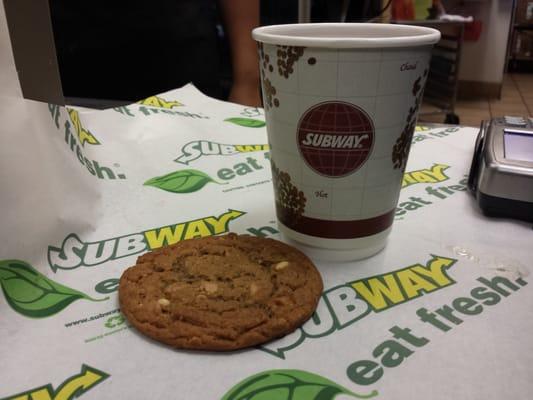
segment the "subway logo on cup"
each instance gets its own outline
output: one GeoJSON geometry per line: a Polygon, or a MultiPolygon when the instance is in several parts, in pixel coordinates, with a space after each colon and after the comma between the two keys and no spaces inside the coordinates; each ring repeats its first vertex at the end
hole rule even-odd
{"type": "Polygon", "coordinates": [[[367,160],[372,150],[374,142],[374,129],[372,121],[365,111],[350,103],[335,101],[330,101],[318,104],[312,107],[305,112],[299,121],[297,135],[297,142],[300,153],[309,167],[320,175],[331,177],[341,177],[349,175],[361,167],[367,160]]]}

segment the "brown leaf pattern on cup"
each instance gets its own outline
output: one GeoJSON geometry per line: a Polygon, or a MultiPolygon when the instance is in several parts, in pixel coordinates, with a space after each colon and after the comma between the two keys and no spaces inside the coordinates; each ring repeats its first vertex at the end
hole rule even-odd
{"type": "Polygon", "coordinates": [[[278,72],[282,77],[288,78],[294,71],[294,65],[298,60],[304,53],[305,47],[295,46],[278,46],[277,54],[278,60],[277,59],[278,72]]]}
{"type": "Polygon", "coordinates": [[[259,55],[261,61],[265,60],[264,59],[265,54],[264,53],[264,44],[261,42],[259,42],[257,43],[259,55]]]}
{"type": "Polygon", "coordinates": [[[260,56],[262,70],[266,71],[267,69],[269,72],[273,72],[273,67],[270,62],[270,56],[264,52],[264,47],[263,43],[258,43],[259,52],[259,56],[260,56]]]}
{"type": "Polygon", "coordinates": [[[423,75],[417,78],[413,84],[412,90],[412,94],[415,98],[415,105],[409,109],[409,113],[406,119],[406,124],[400,136],[393,147],[392,158],[394,168],[404,171],[407,163],[408,155],[410,146],[416,125],[416,114],[422,99],[423,92],[421,82],[428,74],[428,70],[425,68],[423,75]]]}
{"type": "Polygon", "coordinates": [[[264,94],[264,107],[267,109],[274,107],[279,107],[280,102],[275,96],[277,91],[273,84],[267,76],[267,71],[271,72],[273,71],[273,67],[270,62],[270,56],[265,53],[263,43],[259,42],[258,44],[258,48],[260,60],[260,70],[262,82],[262,86],[264,94]]]}
{"type": "Polygon", "coordinates": [[[307,200],[304,193],[300,190],[292,183],[290,175],[286,172],[279,170],[273,161],[272,163],[272,170],[276,208],[280,220],[290,227],[296,225],[305,210],[306,202],[307,200]]]}
{"type": "Polygon", "coordinates": [[[263,78],[263,87],[265,98],[265,105],[264,103],[265,108],[271,108],[272,106],[279,107],[279,101],[275,96],[277,92],[276,89],[268,78],[263,78]]]}
{"type": "MultiPolygon", "coordinates": [[[[259,41],[258,47],[260,62],[260,68],[261,76],[265,98],[265,102],[264,107],[267,109],[273,107],[279,107],[280,103],[279,99],[275,97],[276,89],[270,80],[267,76],[275,70],[271,62],[271,56],[265,52],[264,44],[259,41]]],[[[295,46],[277,46],[277,65],[279,75],[287,79],[294,71],[294,65],[304,54],[305,47],[295,46]]],[[[310,66],[315,65],[317,61],[315,57],[310,57],[307,61],[310,66]]]]}

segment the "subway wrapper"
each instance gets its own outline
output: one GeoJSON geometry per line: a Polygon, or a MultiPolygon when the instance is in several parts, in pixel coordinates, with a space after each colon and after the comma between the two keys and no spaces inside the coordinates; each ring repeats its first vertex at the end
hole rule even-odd
{"type": "Polygon", "coordinates": [[[146,338],[129,326],[118,310],[117,282],[122,272],[146,251],[189,238],[234,232],[278,238],[263,110],[209,99],[191,86],[152,96],[138,103],[102,111],[60,107],[22,99],[4,25],[2,33],[0,168],[2,219],[0,230],[0,356],[5,366],[0,373],[0,399],[119,399],[346,399],[364,396],[380,399],[475,399],[528,398],[533,388],[533,345],[529,336],[533,328],[532,240],[531,225],[516,221],[483,218],[472,197],[465,189],[477,128],[419,126],[414,135],[394,225],[387,248],[374,257],[354,263],[316,263],[324,278],[325,290],[314,317],[301,328],[283,338],[255,348],[223,354],[174,350],[146,338]]]}

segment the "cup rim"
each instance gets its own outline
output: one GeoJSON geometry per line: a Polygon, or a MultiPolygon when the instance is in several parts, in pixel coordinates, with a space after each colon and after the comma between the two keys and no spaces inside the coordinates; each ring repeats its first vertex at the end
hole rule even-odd
{"type": "Polygon", "coordinates": [[[332,48],[387,48],[421,46],[434,44],[439,41],[441,35],[439,31],[432,28],[419,26],[396,24],[366,23],[304,23],[300,24],[292,24],[272,25],[255,28],[252,32],[252,37],[258,42],[277,45],[332,48]]]}

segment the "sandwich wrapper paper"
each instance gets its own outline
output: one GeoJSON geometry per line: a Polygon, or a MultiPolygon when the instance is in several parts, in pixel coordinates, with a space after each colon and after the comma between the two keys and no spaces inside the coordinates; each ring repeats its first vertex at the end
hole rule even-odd
{"type": "Polygon", "coordinates": [[[278,238],[263,110],[222,102],[206,97],[191,85],[148,98],[138,103],[102,111],[62,107],[22,99],[6,30],[3,22],[0,166],[2,219],[0,257],[0,358],[5,362],[0,374],[0,399],[222,399],[243,400],[376,398],[381,399],[474,399],[529,398],[533,387],[533,326],[532,235],[530,223],[482,217],[471,194],[465,190],[477,129],[464,127],[417,127],[392,232],[387,247],[374,257],[362,261],[338,264],[316,261],[326,287],[315,315],[301,328],[283,338],[255,348],[227,353],[180,351],[155,342],[136,332],[120,314],[117,296],[118,278],[144,252],[189,238],[234,232],[278,238]]]}

